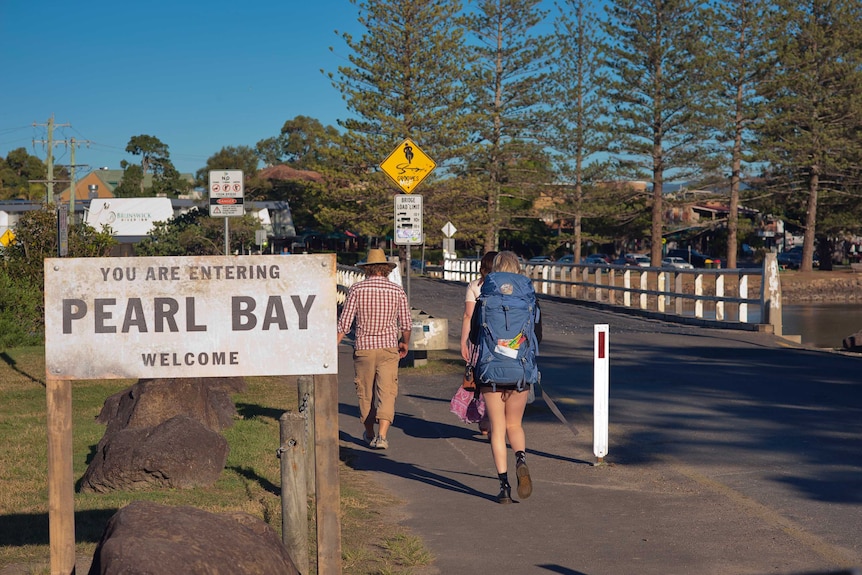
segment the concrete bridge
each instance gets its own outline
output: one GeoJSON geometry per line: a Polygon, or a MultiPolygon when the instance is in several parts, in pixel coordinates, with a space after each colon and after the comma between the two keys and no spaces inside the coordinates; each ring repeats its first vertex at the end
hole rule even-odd
{"type": "Polygon", "coordinates": [[[341,346],[340,366],[342,443],[355,452],[355,464],[405,501],[403,523],[423,538],[438,560],[429,572],[446,573],[686,574],[849,573],[862,564],[862,357],[807,348],[769,333],[692,325],[621,313],[555,297],[540,297],[545,335],[540,356],[544,395],[528,408],[525,421],[535,495],[514,506],[495,505],[496,481],[487,442],[448,412],[448,401],[457,386],[461,364],[458,348],[465,284],[425,278],[411,278],[411,305],[431,316],[448,320],[448,350],[431,353],[433,372],[418,368],[402,369],[397,413],[387,452],[370,452],[361,445],[361,428],[355,419],[349,346],[341,346]],[[608,465],[598,466],[592,450],[593,325],[610,325],[610,423],[608,465]]]}

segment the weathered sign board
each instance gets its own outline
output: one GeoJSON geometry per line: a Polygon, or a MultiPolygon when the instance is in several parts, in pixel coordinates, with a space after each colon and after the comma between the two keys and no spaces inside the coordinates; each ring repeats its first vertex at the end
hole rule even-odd
{"type": "Polygon", "coordinates": [[[338,420],[336,264],[335,255],[291,255],[105,258],[51,258],[45,260],[46,415],[48,435],[48,474],[49,530],[52,575],[75,573],[74,479],[72,461],[72,382],[78,379],[151,378],[314,375],[314,436],[317,502],[318,572],[322,575],[339,575],[341,558],[338,468],[338,428],[330,423],[338,420]]]}
{"type": "Polygon", "coordinates": [[[337,373],[336,321],[337,317],[335,259],[333,254],[285,256],[281,255],[46,259],[45,264],[45,304],[46,368],[49,376],[64,379],[152,378],[289,375],[337,373]]]}

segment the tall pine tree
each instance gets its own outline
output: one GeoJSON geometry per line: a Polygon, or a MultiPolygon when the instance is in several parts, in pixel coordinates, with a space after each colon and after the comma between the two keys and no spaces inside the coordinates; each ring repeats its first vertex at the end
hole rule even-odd
{"type": "Polygon", "coordinates": [[[468,19],[467,25],[474,54],[473,65],[467,84],[469,88],[474,147],[463,166],[472,174],[481,174],[484,185],[481,200],[485,205],[484,250],[498,249],[501,229],[512,226],[511,214],[506,213],[506,203],[521,209],[531,192],[535,195],[538,172],[531,168],[548,164],[539,137],[545,128],[542,110],[547,105],[546,88],[550,50],[550,36],[537,33],[536,27],[547,17],[547,12],[540,9],[541,0],[478,0],[468,19]],[[504,194],[512,196],[512,202],[500,202],[504,194]]]}
{"type": "MultiPolygon", "coordinates": [[[[862,153],[862,41],[862,5],[856,0],[776,0],[777,11],[771,21],[774,61],[773,73],[761,87],[761,93],[768,103],[768,114],[759,132],[760,151],[770,163],[771,173],[783,189],[791,193],[786,204],[792,211],[796,197],[803,196],[803,203],[797,208],[798,222],[804,231],[801,271],[812,270],[820,195],[846,191],[849,177],[855,176],[862,153]]],[[[831,264],[821,257],[821,267],[831,264]]]]}
{"type": "MultiPolygon", "coordinates": [[[[442,168],[459,155],[459,149],[466,141],[466,98],[462,75],[467,58],[463,27],[459,25],[462,7],[458,0],[414,0],[394,3],[383,0],[350,0],[359,10],[359,22],[366,29],[360,38],[344,32],[341,36],[350,50],[349,63],[329,75],[346,102],[350,116],[338,122],[345,130],[340,157],[334,162],[346,168],[339,174],[331,175],[329,192],[356,197],[353,203],[332,208],[333,217],[345,210],[352,211],[361,222],[356,223],[369,235],[381,235],[392,226],[392,196],[398,191],[388,179],[377,171],[377,167],[402,140],[409,137],[442,168]]],[[[432,184],[422,182],[424,191],[432,184]]]]}
{"type": "MultiPolygon", "coordinates": [[[[575,262],[580,261],[583,239],[583,221],[590,218],[603,219],[621,206],[621,202],[609,201],[609,196],[622,188],[604,185],[609,176],[607,163],[598,157],[608,149],[607,126],[607,112],[603,91],[606,79],[602,65],[602,46],[598,34],[598,24],[595,15],[588,10],[584,0],[562,0],[557,6],[558,13],[554,23],[555,51],[549,81],[552,121],[548,126],[547,146],[555,152],[559,181],[546,192],[560,217],[559,241],[565,240],[571,244],[575,262]],[[572,221],[572,236],[562,234],[567,219],[572,221]]],[[[587,239],[602,242],[605,238],[590,234],[587,239]]]]}
{"type": "Polygon", "coordinates": [[[768,69],[766,33],[771,3],[767,0],[720,0],[713,4],[711,15],[715,26],[710,44],[710,59],[705,67],[713,71],[716,88],[714,116],[717,138],[721,152],[718,165],[730,173],[730,186],[726,267],[737,267],[739,194],[745,175],[743,169],[752,160],[753,128],[759,117],[763,101],[757,91],[768,69]]]}
{"type": "Polygon", "coordinates": [[[691,178],[700,158],[704,157],[702,146],[705,141],[704,106],[708,103],[709,87],[703,68],[705,31],[701,4],[688,0],[613,0],[606,6],[607,18],[603,23],[608,45],[606,63],[609,69],[608,93],[614,125],[612,150],[620,164],[636,179],[645,173],[650,174],[652,185],[651,262],[654,267],[660,265],[662,251],[664,182],[670,176],[682,180],[691,178]]]}

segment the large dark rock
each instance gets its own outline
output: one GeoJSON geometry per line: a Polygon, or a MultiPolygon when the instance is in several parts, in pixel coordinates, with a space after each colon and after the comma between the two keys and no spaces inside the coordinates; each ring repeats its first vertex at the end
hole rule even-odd
{"type": "Polygon", "coordinates": [[[108,426],[81,481],[81,490],[85,492],[100,492],[154,488],[187,488],[212,485],[218,478],[225,465],[229,449],[227,442],[218,432],[232,424],[236,410],[229,393],[244,391],[246,382],[241,378],[188,378],[180,379],[143,380],[106,400],[97,420],[108,426]]]}
{"type": "Polygon", "coordinates": [[[231,426],[237,412],[229,394],[245,392],[246,384],[244,378],[177,378],[173,379],[143,379],[129,388],[108,397],[96,421],[107,425],[106,433],[128,428],[153,427],[177,415],[186,415],[217,431],[231,426]]]}
{"type": "Polygon", "coordinates": [[[154,488],[189,488],[213,485],[218,478],[225,465],[229,451],[228,443],[219,433],[184,415],[178,415],[154,427],[125,429],[103,436],[97,447],[96,452],[81,481],[81,491],[102,493],[114,490],[132,490],[154,488]]]}
{"type": "Polygon", "coordinates": [[[141,575],[148,574],[171,575],[230,575],[253,574],[291,575],[299,574],[276,532],[263,521],[244,513],[214,514],[190,507],[169,507],[150,502],[136,501],[118,511],[109,521],[95,552],[89,575],[141,575]]]}

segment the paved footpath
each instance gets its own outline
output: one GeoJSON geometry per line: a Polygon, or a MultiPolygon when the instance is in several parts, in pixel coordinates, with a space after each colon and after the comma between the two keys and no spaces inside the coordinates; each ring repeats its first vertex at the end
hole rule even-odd
{"type": "MultiPolygon", "coordinates": [[[[370,472],[374,480],[405,502],[391,511],[399,521],[422,539],[435,556],[435,563],[422,574],[530,574],[607,575],[851,573],[847,565],[857,565],[858,555],[843,553],[797,532],[779,517],[677,462],[659,460],[635,465],[610,464],[597,467],[592,450],[592,429],[583,420],[563,423],[553,413],[554,398],[540,398],[526,410],[525,425],[534,490],[532,497],[507,506],[496,503],[498,485],[487,439],[449,413],[449,401],[458,383],[458,375],[424,375],[421,368],[402,368],[396,419],[389,435],[390,449],[373,452],[362,443],[352,379],[351,347],[343,343],[339,349],[340,436],[343,447],[354,451],[353,465],[370,472]]],[[[432,285],[437,310],[449,309],[450,350],[457,349],[463,286],[432,285]],[[444,307],[438,299],[442,294],[452,299],[444,307]]],[[[421,309],[428,292],[416,285],[410,304],[421,309]]],[[[510,480],[514,483],[514,460],[510,452],[510,480]]]]}

